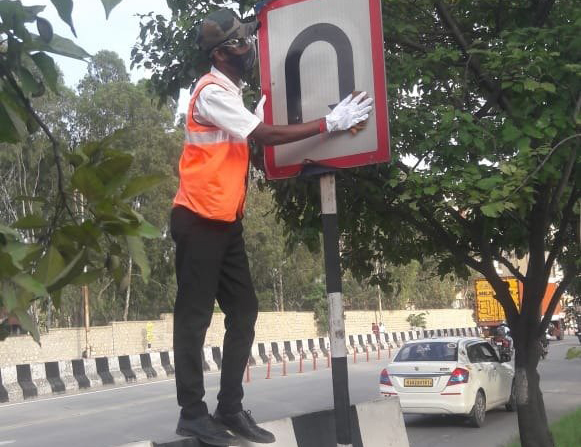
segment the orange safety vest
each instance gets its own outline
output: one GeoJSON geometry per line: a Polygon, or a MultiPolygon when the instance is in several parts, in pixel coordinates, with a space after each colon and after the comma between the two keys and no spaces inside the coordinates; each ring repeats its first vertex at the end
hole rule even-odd
{"type": "Polygon", "coordinates": [[[180,205],[205,218],[222,221],[232,222],[243,215],[246,193],[246,183],[249,165],[249,150],[247,140],[240,140],[215,126],[198,124],[193,118],[194,106],[201,90],[209,84],[215,84],[227,88],[223,81],[211,74],[207,74],[199,80],[190,101],[186,121],[186,134],[183,151],[179,163],[180,184],[174,202],[174,207],[180,205]]]}

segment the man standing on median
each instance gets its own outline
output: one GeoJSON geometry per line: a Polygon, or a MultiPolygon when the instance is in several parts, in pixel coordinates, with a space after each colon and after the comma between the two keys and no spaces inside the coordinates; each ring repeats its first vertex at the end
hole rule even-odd
{"type": "Polygon", "coordinates": [[[271,443],[275,441],[274,435],[258,426],[250,414],[242,405],[243,392],[242,381],[254,338],[254,329],[258,308],[244,244],[242,223],[249,163],[248,138],[262,145],[278,145],[304,139],[322,133],[348,130],[367,119],[372,107],[372,99],[363,93],[354,98],[350,95],[342,101],[324,118],[296,125],[273,126],[262,123],[263,96],[255,115],[244,107],[242,96],[243,76],[252,71],[256,60],[255,33],[258,27],[257,21],[241,22],[231,10],[222,9],[208,15],[197,30],[196,43],[213,64],[211,70],[198,81],[190,101],[186,119],[186,133],[184,147],[179,164],[180,183],[171,214],[171,233],[176,245],[176,272],[178,289],[174,312],[174,348],[177,396],[181,412],[176,432],[180,435],[195,437],[206,443],[219,446],[239,445],[241,437],[260,443],[271,443]],[[215,299],[225,315],[225,334],[218,406],[213,416],[209,415],[204,396],[202,349],[206,333],[213,313],[215,299]]]}

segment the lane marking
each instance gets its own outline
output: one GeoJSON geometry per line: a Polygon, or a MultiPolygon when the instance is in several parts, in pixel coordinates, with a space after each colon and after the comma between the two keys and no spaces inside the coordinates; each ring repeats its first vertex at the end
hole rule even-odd
{"type": "MultiPolygon", "coordinates": [[[[136,405],[152,403],[176,398],[175,393],[133,400],[120,404],[113,404],[104,406],[90,410],[73,410],[69,413],[63,414],[59,416],[55,416],[9,425],[0,426],[0,432],[24,428],[48,423],[52,423],[70,419],[83,417],[105,412],[115,411],[127,408],[135,407],[136,405]]],[[[218,391],[218,386],[205,387],[209,391],[218,391]]],[[[86,394],[81,394],[82,396],[86,394]]]]}
{"type": "Polygon", "coordinates": [[[0,446],[5,445],[12,444],[16,443],[16,440],[9,440],[7,441],[0,441],[0,446]]]}
{"type": "Polygon", "coordinates": [[[77,411],[69,414],[44,418],[10,425],[5,425],[0,428],[0,432],[12,430],[29,427],[41,424],[58,422],[64,420],[69,420],[75,417],[83,417],[107,411],[123,409],[124,408],[133,407],[139,404],[147,404],[169,399],[174,399],[175,395],[169,395],[157,396],[152,398],[142,399],[129,402],[122,404],[112,405],[91,410],[77,411]]]}
{"type": "Polygon", "coordinates": [[[22,405],[26,405],[45,402],[48,401],[80,397],[92,394],[120,391],[131,388],[153,385],[166,382],[172,382],[176,379],[167,379],[151,382],[147,382],[139,384],[120,386],[113,388],[109,388],[101,390],[89,391],[84,392],[82,391],[75,394],[66,395],[54,397],[44,398],[39,399],[0,405],[0,410],[10,407],[22,405]]]}

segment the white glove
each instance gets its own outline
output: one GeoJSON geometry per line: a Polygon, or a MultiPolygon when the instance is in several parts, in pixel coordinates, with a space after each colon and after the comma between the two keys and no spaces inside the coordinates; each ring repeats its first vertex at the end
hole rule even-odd
{"type": "Polygon", "coordinates": [[[264,106],[266,99],[266,95],[263,95],[256,107],[254,114],[259,118],[261,122],[264,122],[264,106]]]}
{"type": "Polygon", "coordinates": [[[368,98],[362,101],[362,100],[367,94],[366,92],[362,92],[356,97],[354,99],[352,93],[345,98],[325,117],[327,130],[329,132],[347,130],[361,122],[367,120],[372,109],[373,98],[368,98]]]}

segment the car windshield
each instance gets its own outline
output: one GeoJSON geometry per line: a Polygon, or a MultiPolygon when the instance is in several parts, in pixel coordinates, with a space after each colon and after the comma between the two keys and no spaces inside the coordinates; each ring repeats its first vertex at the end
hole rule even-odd
{"type": "Polygon", "coordinates": [[[458,357],[458,350],[457,343],[447,342],[424,342],[420,343],[415,343],[404,345],[393,361],[397,362],[422,361],[456,361],[458,357]]]}

